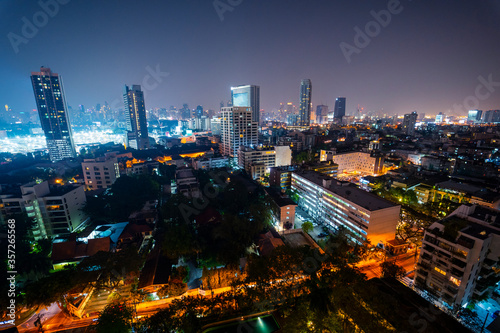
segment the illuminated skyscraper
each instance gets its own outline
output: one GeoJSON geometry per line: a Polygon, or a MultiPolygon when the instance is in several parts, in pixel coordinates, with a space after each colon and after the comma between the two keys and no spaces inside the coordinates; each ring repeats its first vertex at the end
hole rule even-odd
{"type": "Polygon", "coordinates": [[[338,97],[336,100],[335,104],[334,113],[334,118],[342,120],[340,119],[345,116],[346,110],[346,98],[344,97],[338,97]]]}
{"type": "Polygon", "coordinates": [[[248,146],[253,147],[258,144],[257,123],[252,121],[252,110],[247,107],[226,107],[221,109],[221,138],[220,151],[222,155],[237,158],[238,149],[242,146],[248,146]]]}
{"type": "Polygon", "coordinates": [[[41,67],[40,72],[31,72],[31,78],[38,111],[42,128],[44,132],[51,161],[55,162],[67,158],[74,158],[76,154],[73,141],[71,128],[63,88],[62,81],[59,75],[51,72],[50,68],[41,67]]]}
{"type": "Polygon", "coordinates": [[[305,79],[301,81],[300,96],[300,104],[299,115],[300,119],[299,122],[299,126],[309,126],[310,124],[312,105],[312,85],[310,79],[305,79]]]}
{"type": "Polygon", "coordinates": [[[260,122],[260,87],[255,85],[243,85],[235,87],[231,87],[231,102],[233,107],[250,107],[252,110],[252,121],[257,123],[258,126],[260,122]]]}
{"type": "Polygon", "coordinates": [[[126,116],[127,124],[127,145],[133,148],[141,150],[149,148],[149,142],[144,96],[140,85],[132,85],[131,88],[125,85],[124,90],[124,102],[127,112],[126,116]]]}

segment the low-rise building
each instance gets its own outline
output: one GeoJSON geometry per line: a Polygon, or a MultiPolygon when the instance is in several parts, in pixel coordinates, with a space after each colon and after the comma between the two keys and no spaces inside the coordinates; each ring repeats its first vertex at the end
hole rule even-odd
{"type": "Polygon", "coordinates": [[[360,243],[368,240],[373,244],[382,246],[389,240],[394,239],[399,218],[400,206],[360,189],[349,183],[337,181],[314,171],[300,171],[292,173],[292,191],[296,191],[299,196],[298,206],[303,209],[314,219],[318,222],[336,230],[345,229],[353,241],[360,243]]]}
{"type": "Polygon", "coordinates": [[[338,165],[330,161],[331,162],[323,162],[313,165],[309,167],[310,170],[318,172],[326,176],[332,177],[333,178],[337,178],[338,169],[338,165]]]}
{"type": "Polygon", "coordinates": [[[354,152],[335,154],[334,151],[330,151],[322,150],[320,154],[320,161],[322,162],[331,161],[338,165],[338,174],[344,173],[357,172],[372,175],[383,174],[384,156],[374,152],[354,152]]]}
{"type": "Polygon", "coordinates": [[[207,170],[219,168],[224,168],[229,166],[229,158],[227,157],[214,157],[210,158],[196,159],[192,166],[197,170],[207,170]]]}
{"type": "Polygon", "coordinates": [[[266,192],[271,199],[271,208],[274,225],[277,231],[280,231],[294,229],[295,223],[295,209],[298,205],[288,197],[281,194],[275,191],[271,188],[267,188],[266,192]]]}
{"type": "Polygon", "coordinates": [[[176,189],[178,193],[182,193],[185,196],[189,198],[198,198],[201,196],[201,192],[199,188],[199,184],[197,179],[193,172],[193,169],[187,168],[181,169],[176,170],[176,189]]]}

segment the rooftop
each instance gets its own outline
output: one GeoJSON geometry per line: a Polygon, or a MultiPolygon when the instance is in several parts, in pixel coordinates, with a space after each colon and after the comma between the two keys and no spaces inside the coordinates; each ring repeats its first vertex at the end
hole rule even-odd
{"type": "Polygon", "coordinates": [[[351,183],[336,181],[330,177],[325,176],[315,171],[302,171],[298,172],[294,172],[293,175],[304,178],[316,184],[334,194],[370,211],[374,211],[388,208],[397,207],[397,205],[385,199],[379,197],[373,194],[360,189],[351,183]]]}

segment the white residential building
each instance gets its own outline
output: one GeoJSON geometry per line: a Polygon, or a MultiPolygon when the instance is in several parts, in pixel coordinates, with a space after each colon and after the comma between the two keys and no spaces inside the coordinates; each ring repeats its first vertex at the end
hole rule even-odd
{"type": "Polygon", "coordinates": [[[385,245],[388,240],[394,240],[400,213],[400,206],[358,188],[350,183],[337,181],[329,177],[313,171],[298,171],[292,173],[292,191],[296,191],[299,196],[298,206],[304,210],[315,220],[337,230],[341,228],[347,231],[352,240],[360,243],[368,240],[375,245],[385,245]]]}
{"type": "Polygon", "coordinates": [[[220,147],[222,155],[237,158],[237,153],[241,145],[242,146],[257,146],[258,140],[257,123],[252,121],[252,109],[248,107],[225,107],[221,109],[221,142],[220,147]]]}

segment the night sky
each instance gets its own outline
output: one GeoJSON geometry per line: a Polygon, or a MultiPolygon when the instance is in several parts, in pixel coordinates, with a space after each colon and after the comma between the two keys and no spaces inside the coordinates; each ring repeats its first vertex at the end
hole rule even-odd
{"type": "Polygon", "coordinates": [[[36,108],[29,76],[43,65],[62,75],[68,104],[75,107],[82,103],[86,107],[121,100],[122,85],[150,83],[146,95],[146,108],[180,106],[187,102],[192,109],[201,103],[206,109],[218,109],[220,101],[229,99],[231,85],[252,84],[261,85],[261,108],[268,110],[278,107],[280,102],[298,103],[301,78],[311,78],[313,87],[313,105],[326,104],[332,109],[336,96],[347,97],[347,113],[353,115],[359,103],[366,111],[401,115],[416,110],[430,115],[440,112],[462,115],[466,114],[464,103],[484,110],[500,109],[500,2],[495,0],[445,0],[439,1],[401,0],[398,14],[391,14],[391,22],[372,37],[368,45],[351,55],[350,64],[345,58],[339,45],[343,42],[354,46],[355,26],[365,31],[365,25],[374,19],[370,12],[386,9],[391,1],[303,0],[219,0],[221,4],[237,3],[219,17],[212,0],[72,0],[60,6],[59,12],[45,22],[38,1],[16,0],[0,0],[0,75],[1,79],[0,105],[8,104],[15,112],[36,108]],[[42,20],[39,31],[19,45],[17,54],[9,39],[9,32],[22,37],[23,17],[32,23],[34,15],[42,20]],[[480,75],[487,81],[490,74],[494,85],[476,92],[480,75]],[[158,67],[162,73],[158,82],[147,75],[158,67]]]}

